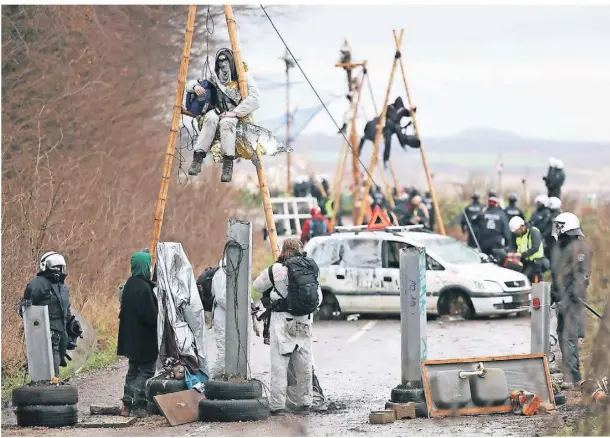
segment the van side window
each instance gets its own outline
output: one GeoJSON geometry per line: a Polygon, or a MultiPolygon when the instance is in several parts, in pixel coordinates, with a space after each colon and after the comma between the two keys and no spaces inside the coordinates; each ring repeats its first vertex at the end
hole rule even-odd
{"type": "Polygon", "coordinates": [[[404,242],[396,241],[388,241],[390,240],[382,242],[384,243],[384,259],[383,268],[390,268],[399,269],[400,265],[400,251],[402,248],[406,248],[410,246],[410,245],[404,242]]]}
{"type": "Polygon", "coordinates": [[[382,246],[380,240],[370,239],[346,239],[342,241],[341,266],[348,268],[379,268],[382,264],[382,246]]]}

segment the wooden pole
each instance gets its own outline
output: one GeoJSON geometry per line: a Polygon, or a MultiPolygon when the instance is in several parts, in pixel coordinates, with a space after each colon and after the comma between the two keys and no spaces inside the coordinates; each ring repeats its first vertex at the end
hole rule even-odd
{"type": "MultiPolygon", "coordinates": [[[[286,144],[290,145],[291,124],[290,109],[290,97],[289,66],[287,59],[286,62],[286,118],[287,116],[286,125],[286,144]]],[[[287,175],[286,173],[287,181],[287,193],[290,197],[292,192],[291,169],[291,154],[288,152],[286,152],[287,168],[287,175]]]]}
{"type": "Polygon", "coordinates": [[[172,164],[175,151],[175,144],[179,128],[179,121],[182,110],[182,102],[190,57],[196,14],[197,5],[189,5],[183,50],[178,77],[178,86],[176,90],[170,133],[167,145],[160,189],[157,201],[152,234],[149,249],[152,261],[151,264],[151,278],[153,274],[157,256],[157,244],[160,238],[161,231],[169,186],[172,164]]]}
{"type": "MultiPolygon", "coordinates": [[[[356,129],[356,118],[357,110],[355,110],[350,129],[349,142],[351,144],[352,154],[352,167],[353,189],[352,201],[353,205],[353,217],[356,218],[356,213],[359,202],[360,177],[359,168],[359,158],[358,153],[359,143],[358,135],[356,129]]],[[[362,67],[366,70],[367,61],[363,61],[362,63],[336,63],[334,67],[348,68],[353,69],[357,67],[362,67]]],[[[359,92],[359,98],[362,93],[362,84],[361,82],[359,92]]],[[[351,89],[351,84],[348,82],[348,89],[351,89]]]]}
{"type": "MultiPolygon", "coordinates": [[[[263,158],[258,146],[255,150],[260,166],[257,170],[260,191],[270,243],[271,248],[274,260],[277,260],[280,251],[277,238],[277,233],[273,216],[272,206],[270,200],[269,190],[267,184],[263,164],[263,158]]],[[[238,76],[238,84],[242,98],[246,98],[248,94],[245,74],[233,11],[232,5],[224,5],[224,12],[226,19],[229,35],[238,76]]]]}
{"type": "MultiPolygon", "coordinates": [[[[420,147],[420,151],[424,168],[429,189],[431,195],[437,223],[441,234],[446,236],[445,228],[438,204],[426,157],[424,147],[422,142],[420,147]]],[[[404,64],[401,56],[399,60],[401,71],[410,111],[411,117],[416,135],[421,139],[420,131],[413,105],[409,88],[407,82],[404,64]]],[[[402,32],[401,35],[401,39],[399,40],[394,31],[394,37],[396,45],[396,50],[400,52],[400,45],[402,37],[402,32]]]]}
{"type": "Polygon", "coordinates": [[[345,165],[347,160],[348,152],[348,146],[346,142],[344,142],[341,151],[338,174],[338,177],[334,185],[333,198],[333,209],[330,224],[330,229],[334,230],[336,223],[336,219],[339,211],[340,205],[340,199],[342,186],[345,170],[345,165]]]}
{"type": "MultiPolygon", "coordinates": [[[[378,148],[382,133],[383,128],[385,121],[388,104],[393,81],[397,63],[397,59],[394,58],[385,97],[384,102],[378,122],[376,134],[373,145],[373,153],[371,157],[367,179],[366,180],[364,193],[362,194],[363,198],[368,198],[369,193],[372,181],[371,177],[374,171],[377,162],[378,148]]],[[[354,223],[355,226],[361,224],[365,213],[365,206],[366,202],[362,202],[358,214],[354,223]]],[[[400,31],[399,41],[396,42],[397,48],[396,50],[399,51],[404,30],[400,31]]],[[[396,35],[394,30],[395,41],[396,39],[396,35]]]]}

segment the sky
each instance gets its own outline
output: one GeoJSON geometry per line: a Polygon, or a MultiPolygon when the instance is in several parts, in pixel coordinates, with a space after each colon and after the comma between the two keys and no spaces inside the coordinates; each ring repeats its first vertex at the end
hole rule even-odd
{"type": "MultiPolygon", "coordinates": [[[[409,88],[418,111],[418,121],[423,136],[449,136],[467,130],[483,128],[510,131],[522,136],[557,140],[610,141],[610,6],[337,6],[315,5],[311,6],[284,7],[284,14],[270,8],[268,12],[286,43],[321,97],[326,99],[333,95],[345,95],[347,88],[344,70],[334,67],[343,40],[347,38],[352,48],[352,60],[368,60],[368,69],[377,105],[381,107],[387,86],[395,49],[392,29],[405,29],[402,50],[409,88]]],[[[279,58],[284,57],[285,47],[266,17],[247,20],[236,14],[243,56],[255,78],[260,81],[285,82],[284,63],[279,58]]],[[[257,121],[279,118],[285,111],[286,88],[263,90],[261,107],[256,113],[257,121]]],[[[318,98],[305,82],[291,87],[291,102],[299,108],[319,106],[318,98]]],[[[321,111],[304,132],[335,134],[337,130],[329,115],[321,111]]],[[[341,96],[328,107],[339,126],[348,100],[341,96]]],[[[395,76],[390,100],[406,95],[399,68],[395,76]]],[[[362,100],[365,114],[370,119],[375,113],[369,93],[365,90],[362,100]]],[[[305,81],[299,69],[291,69],[291,81],[305,81]]],[[[224,28],[224,23],[217,23],[218,29],[224,28]]]]}

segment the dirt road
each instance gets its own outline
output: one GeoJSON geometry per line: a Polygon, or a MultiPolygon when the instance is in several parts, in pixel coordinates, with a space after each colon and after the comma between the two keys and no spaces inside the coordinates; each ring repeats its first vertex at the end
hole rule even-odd
{"type": "MultiPolygon", "coordinates": [[[[48,436],[200,436],[204,435],[221,436],[333,436],[342,435],[381,436],[500,435],[534,436],[548,433],[548,426],[561,426],[562,417],[567,418],[569,407],[561,406],[557,416],[520,417],[510,414],[439,419],[420,419],[400,421],[387,425],[372,425],[368,423],[368,413],[372,410],[383,409],[392,388],[400,382],[400,324],[398,319],[372,319],[353,321],[327,321],[316,324],[314,343],[316,370],[326,395],[337,404],[337,408],[323,414],[313,414],[308,417],[289,416],[256,423],[196,423],[170,428],[160,416],[142,420],[127,429],[92,429],[72,428],[53,430],[18,429],[10,426],[16,424],[11,408],[2,409],[3,436],[29,435],[48,436]]],[[[512,318],[441,323],[437,321],[428,321],[428,337],[429,359],[518,354],[529,353],[530,333],[529,318],[512,318]]],[[[79,413],[81,420],[87,418],[90,403],[119,403],[127,363],[122,362],[107,369],[72,379],[79,389],[79,413]]],[[[256,339],[251,352],[251,367],[253,375],[268,384],[269,354],[261,339],[256,339]]],[[[213,332],[209,334],[210,357],[214,357],[213,332]]]]}

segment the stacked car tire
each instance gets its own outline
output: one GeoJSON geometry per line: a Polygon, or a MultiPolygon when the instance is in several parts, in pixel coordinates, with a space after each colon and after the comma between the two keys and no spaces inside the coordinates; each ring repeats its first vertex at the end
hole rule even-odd
{"type": "Polygon", "coordinates": [[[169,380],[163,379],[153,379],[148,379],[146,386],[147,408],[148,415],[162,415],[161,411],[154,400],[155,396],[188,390],[184,380],[179,380],[173,379],[169,380]]]}
{"type": "Polygon", "coordinates": [[[76,387],[71,385],[27,385],[14,389],[12,393],[12,401],[17,419],[17,425],[21,427],[62,427],[75,425],[78,421],[77,403],[78,401],[78,391],[76,387]]]}
{"type": "Polygon", "coordinates": [[[235,381],[209,380],[205,385],[205,398],[199,402],[199,421],[206,422],[258,421],[267,419],[270,415],[268,399],[263,396],[263,387],[261,382],[257,380],[235,381]]]}

